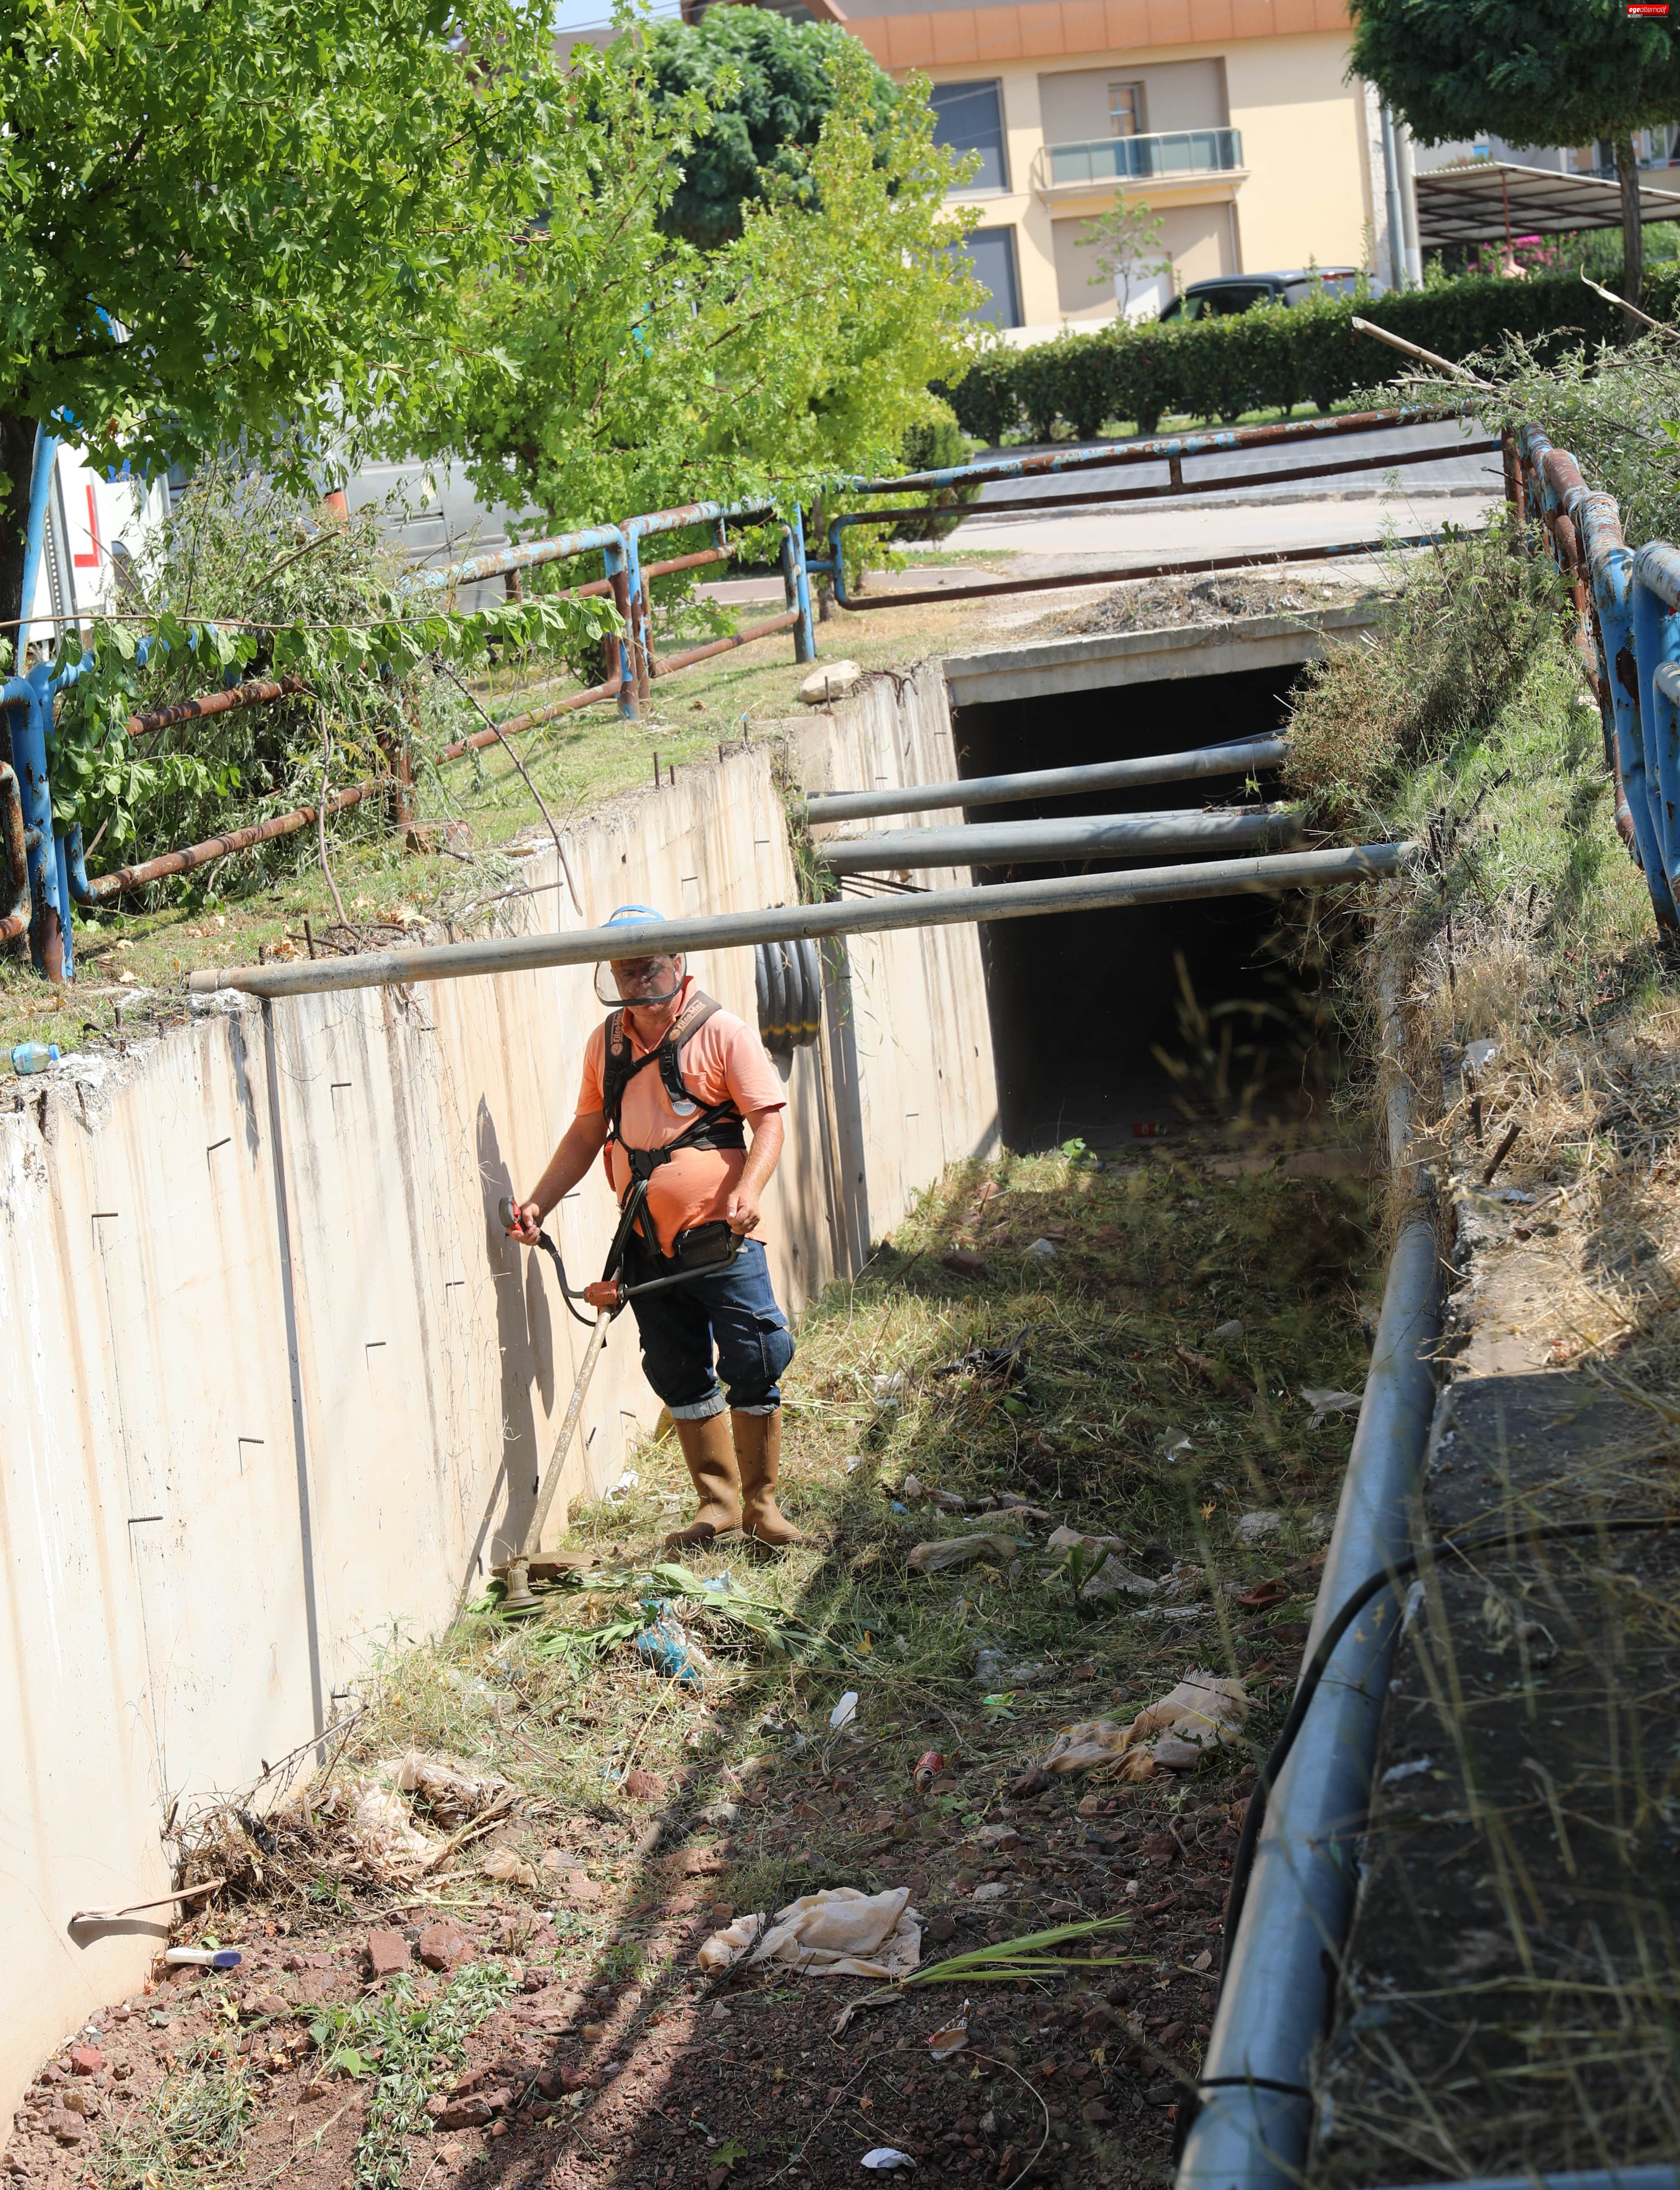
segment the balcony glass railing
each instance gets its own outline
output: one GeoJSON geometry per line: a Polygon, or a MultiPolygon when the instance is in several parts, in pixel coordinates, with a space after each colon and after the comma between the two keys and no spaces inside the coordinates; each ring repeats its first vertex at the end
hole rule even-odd
{"type": "Polygon", "coordinates": [[[1242,167],[1241,133],[1234,128],[1221,128],[1105,139],[1046,146],[1045,163],[1049,185],[1094,184],[1177,174],[1234,170],[1242,167]]]}

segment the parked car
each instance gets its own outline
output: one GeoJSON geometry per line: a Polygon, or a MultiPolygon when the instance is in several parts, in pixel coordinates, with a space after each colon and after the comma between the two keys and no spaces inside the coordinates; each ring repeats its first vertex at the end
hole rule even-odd
{"type": "MultiPolygon", "coordinates": [[[[1241,313],[1257,305],[1280,304],[1290,307],[1303,302],[1317,292],[1330,296],[1352,296],[1360,279],[1359,270],[1340,265],[1312,269],[1296,269],[1216,278],[1191,284],[1161,311],[1161,321],[1187,320],[1241,313]]],[[[1372,284],[1371,294],[1380,294],[1380,285],[1372,284]]]]}

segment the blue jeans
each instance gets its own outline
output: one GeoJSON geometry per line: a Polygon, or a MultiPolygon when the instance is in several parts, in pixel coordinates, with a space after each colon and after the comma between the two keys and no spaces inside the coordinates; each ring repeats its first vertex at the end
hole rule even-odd
{"type": "MultiPolygon", "coordinates": [[[[728,1268],[630,1302],[638,1325],[644,1375],[674,1419],[706,1420],[728,1407],[746,1413],[771,1414],[781,1404],[778,1381],[795,1353],[795,1342],[773,1292],[763,1244],[748,1237],[728,1268]],[[728,1388],[727,1402],[718,1382],[719,1371],[728,1388]]],[[[626,1274],[632,1285],[653,1272],[627,1264],[626,1274]]]]}

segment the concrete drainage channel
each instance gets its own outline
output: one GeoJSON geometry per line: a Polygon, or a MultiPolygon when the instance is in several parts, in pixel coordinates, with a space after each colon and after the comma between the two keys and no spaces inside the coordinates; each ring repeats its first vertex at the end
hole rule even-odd
{"type": "MultiPolygon", "coordinates": [[[[79,1657],[75,1682],[112,1707],[77,1715],[76,1818],[46,1817],[0,1903],[39,2023],[7,2034],[7,2079],[17,2084],[57,2034],[131,1986],[152,1951],[148,1937],[66,1933],[67,1911],[167,1891],[147,1787],[167,1787],[161,1730],[206,1784],[236,1785],[330,1713],[377,1625],[435,1624],[475,1571],[519,1546],[537,1493],[534,1454],[573,1497],[603,1489],[638,1419],[623,1377],[598,1382],[574,1455],[550,1452],[576,1366],[563,1324],[544,1363],[510,1305],[492,1208],[548,1129],[555,1063],[529,1038],[538,1020],[575,1039],[595,1018],[585,992],[601,934],[559,928],[478,943],[193,975],[201,1016],[115,1071],[71,1059],[5,1119],[0,1285],[43,1303],[0,1472],[8,1510],[47,1495],[55,1530],[105,1560],[105,1624],[63,1628],[48,1573],[21,1584],[16,1632],[49,1631],[79,1657]],[[227,1667],[222,1637],[254,1619],[272,1637],[258,1690],[227,1667]],[[146,1276],[166,1241],[191,1241],[191,1271],[166,1296],[146,1276]],[[105,1283],[91,1289],[67,1247],[43,1270],[41,1244],[92,1237],[105,1283]],[[381,1370],[409,1354],[446,1371],[422,1389],[379,1386],[381,1370]],[[394,1151],[404,1185],[396,1218],[371,1187],[394,1151]],[[169,1425],[163,1451],[128,1450],[146,1418],[169,1425]],[[114,1302],[145,1297],[145,1327],[116,1319],[114,1302]],[[366,1259],[394,1221],[400,1236],[375,1270],[366,1259]],[[355,1450],[357,1481],[339,1480],[334,1456],[355,1450]],[[220,1465],[236,1410],[238,1468],[220,1465]],[[259,1607],[236,1577],[264,1574],[259,1607]],[[136,1557],[122,1535],[154,1524],[136,1557]],[[28,1426],[54,1424],[50,1451],[28,1426]]],[[[591,910],[635,895],[672,904],[663,945],[707,951],[707,984],[750,1016],[757,944],[827,936],[820,1042],[790,1059],[799,1106],[820,1124],[790,1164],[788,1294],[806,1299],[955,1160],[1011,1143],[1151,1121],[1163,1101],[1148,1047],[1172,1030],[1181,979],[1246,979],[1280,889],[1405,871],[1411,848],[1387,844],[1138,865],[1165,796],[1172,829],[1224,855],[1231,832],[1190,826],[1183,782],[1225,800],[1211,820],[1280,829],[1249,776],[1274,766],[1286,687],[1337,633],[1357,637],[1367,612],[1069,641],[949,662],[791,732],[811,793],[867,795],[1037,769],[1137,767],[1132,779],[996,797],[986,823],[1041,830],[1033,859],[1097,870],[1006,881],[1030,847],[992,837],[968,888],[945,843],[935,864],[849,872],[837,901],[799,905],[763,753],[652,797],[571,848],[591,910]],[[966,1032],[978,1007],[973,1059],[958,1074],[923,1036],[966,1032]],[[1132,1052],[1117,1048],[1109,967],[1128,985],[1132,1052]],[[1059,1115],[1040,1074],[1047,1054],[1065,1068],[1059,1115]],[[1199,757],[1162,778],[1155,756],[1199,757]]],[[[1315,1898],[1301,1851],[1358,1805],[1358,1760],[1388,1630],[1374,1654],[1349,1640],[1311,1734],[1278,1792],[1211,2058],[1230,2062],[1247,2110],[1213,2087],[1185,2162],[1197,2180],[1254,2181],[1255,2153],[1301,2114],[1300,2068],[1274,2028],[1261,2068],[1256,2028],[1286,1968],[1307,2027],[1322,2011],[1317,1956],[1337,1912],[1315,1898]]],[[[1392,1557],[1424,1396],[1416,1380],[1433,1263],[1422,1218],[1402,1236],[1320,1606],[1392,1557]]],[[[16,1666],[5,1713],[18,1754],[37,1750],[60,1716],[16,1666]]],[[[533,911],[560,920],[558,873],[533,911]]]]}

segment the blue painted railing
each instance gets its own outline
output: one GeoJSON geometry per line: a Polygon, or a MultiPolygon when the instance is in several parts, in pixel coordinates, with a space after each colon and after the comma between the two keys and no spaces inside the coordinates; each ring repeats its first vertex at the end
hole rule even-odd
{"type": "Polygon", "coordinates": [[[1599,700],[1608,766],[1618,789],[1618,825],[1632,856],[1643,871],[1657,922],[1665,932],[1680,932],[1680,549],[1657,541],[1634,551],[1626,542],[1615,498],[1588,488],[1572,455],[1556,448],[1538,426],[1526,425],[1516,433],[1507,490],[1517,506],[1519,543],[1524,539],[1530,512],[1543,525],[1557,566],[1574,582],[1580,626],[1578,642],[1599,700]]]}

